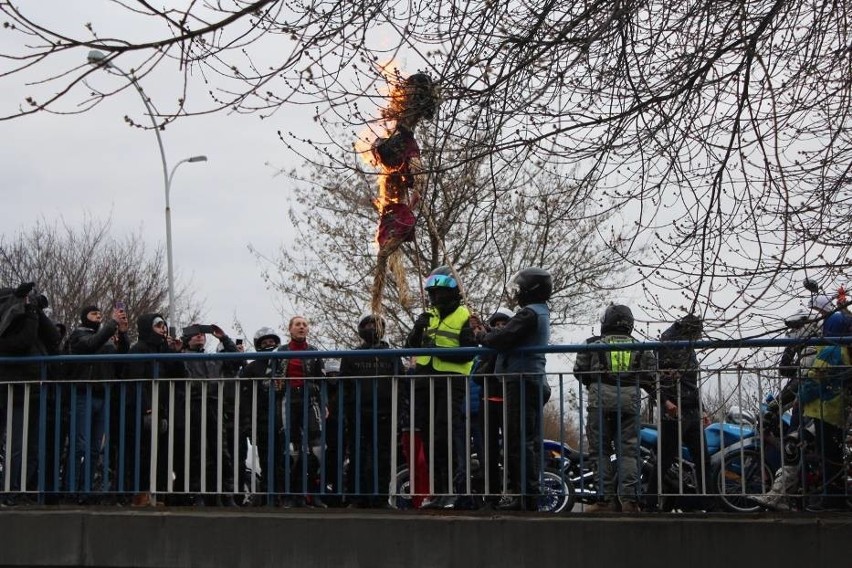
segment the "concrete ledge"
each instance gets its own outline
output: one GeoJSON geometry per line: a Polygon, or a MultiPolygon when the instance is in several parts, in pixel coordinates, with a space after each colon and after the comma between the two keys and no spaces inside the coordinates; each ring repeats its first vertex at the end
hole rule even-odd
{"type": "Polygon", "coordinates": [[[0,511],[0,566],[112,566],[116,567],[193,566],[251,567],[280,566],[347,568],[545,567],[626,565],[636,567],[683,566],[690,568],[746,566],[846,566],[852,556],[852,515],[798,516],[683,516],[679,515],[599,516],[586,515],[552,516],[465,514],[429,514],[297,510],[204,510],[43,509],[0,511]]]}

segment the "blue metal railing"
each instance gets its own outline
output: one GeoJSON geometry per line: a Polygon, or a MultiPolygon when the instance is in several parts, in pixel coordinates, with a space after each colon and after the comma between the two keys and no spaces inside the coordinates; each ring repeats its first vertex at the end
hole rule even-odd
{"type": "MultiPolygon", "coordinates": [[[[143,355],[85,355],[18,358],[0,357],[1,366],[38,365],[40,381],[10,381],[0,386],[3,478],[0,492],[12,500],[23,498],[40,502],[130,499],[144,494],[148,503],[164,498],[172,504],[231,501],[277,504],[329,501],[395,505],[459,501],[459,497],[479,501],[512,496],[510,470],[527,482],[527,454],[520,452],[520,467],[506,463],[504,447],[517,454],[517,440],[493,441],[507,431],[473,415],[470,380],[460,388],[452,378],[434,377],[419,383],[406,374],[400,358],[425,354],[483,356],[494,352],[484,348],[412,349],[383,350],[143,355]],[[159,364],[175,361],[243,361],[247,359],[392,358],[397,366],[394,376],[310,380],[301,390],[285,379],[278,389],[266,378],[159,379],[159,364]],[[60,378],[61,364],[155,361],[153,377],[73,384],[60,378]],[[379,408],[379,386],[391,382],[390,409],[379,408]],[[474,442],[477,429],[488,430],[485,441],[474,442]]],[[[596,408],[576,378],[566,373],[548,373],[548,383],[555,392],[557,439],[545,442],[543,422],[534,423],[539,482],[549,496],[537,499],[539,509],[569,509],[577,502],[591,504],[608,497],[597,465],[611,458],[609,449],[586,446],[588,409],[596,408]],[[577,404],[566,404],[570,392],[576,396],[577,404]]],[[[678,455],[677,490],[662,488],[666,472],[653,471],[657,484],[653,499],[685,496],[687,492],[715,498],[737,489],[735,503],[741,510],[754,510],[751,495],[768,492],[777,463],[769,468],[769,479],[762,473],[770,450],[762,441],[744,448],[745,426],[720,424],[720,451],[728,457],[698,471],[678,455]],[[760,462],[757,488],[744,473],[757,454],[760,462]],[[729,476],[740,484],[724,484],[729,476]]],[[[709,350],[839,344],[848,346],[852,338],[802,341],[784,338],[734,341],[656,342],[630,344],[631,351],[687,347],[709,350]]],[[[729,399],[760,398],[769,388],[744,385],[745,376],[774,377],[775,369],[701,369],[701,388],[706,392],[716,383],[729,399]],[[723,377],[733,386],[722,388],[723,377]]],[[[527,437],[529,399],[545,400],[543,384],[513,393],[499,380],[489,393],[488,381],[480,399],[489,410],[495,399],[520,396],[520,440],[527,437]]],[[[518,352],[570,353],[610,351],[624,346],[600,344],[576,344],[524,349],[518,352]]],[[[637,467],[651,467],[661,448],[659,439],[641,446],[637,467]]],[[[510,425],[509,405],[502,405],[490,418],[510,425]]],[[[639,393],[643,405],[653,406],[653,396],[639,393]]],[[[617,457],[624,448],[619,438],[611,454],[617,457]]],[[[664,425],[659,413],[653,419],[657,431],[664,425]]],[[[684,444],[681,428],[677,428],[678,447],[684,444]]],[[[653,435],[643,425],[638,437],[653,435]]]]}

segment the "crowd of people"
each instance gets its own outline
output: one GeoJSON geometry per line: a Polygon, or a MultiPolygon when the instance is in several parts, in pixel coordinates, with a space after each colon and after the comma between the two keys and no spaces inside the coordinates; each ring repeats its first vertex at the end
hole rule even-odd
{"type": "MultiPolygon", "coordinates": [[[[495,349],[487,356],[431,352],[404,362],[384,339],[384,319],[368,314],[357,323],[360,346],[342,360],[323,360],[309,340],[310,323],[301,315],[290,318],[286,343],[273,328],[260,328],[253,337],[254,352],[244,358],[162,358],[171,353],[204,353],[211,335],[223,353],[245,352],[220,326],[193,324],[173,338],[162,314],[144,314],[136,319],[137,341],[130,345],[127,313],[120,305],[105,313],[96,304],[81,307],[79,324],[66,335],[45,314],[47,299],[36,294],[32,282],[0,290],[0,356],[133,354],[146,357],[68,360],[60,364],[0,363],[0,390],[3,476],[0,494],[5,505],[47,500],[127,504],[135,506],[260,504],[288,507],[341,505],[368,508],[388,508],[395,439],[409,474],[413,507],[428,509],[470,508],[470,491],[486,496],[479,502],[500,510],[535,510],[541,489],[542,409],[550,398],[545,354],[516,349],[549,344],[552,277],[542,268],[528,268],[514,275],[508,288],[518,311],[500,308],[484,322],[465,307],[454,271],[445,266],[434,269],[425,282],[430,307],[416,318],[404,346],[437,349],[483,346],[495,349]],[[471,486],[469,445],[481,464],[471,486]],[[390,379],[405,376],[398,389],[390,379]]],[[[660,403],[660,466],[665,472],[677,460],[681,444],[688,448],[700,472],[710,467],[703,436],[698,357],[689,344],[651,350],[636,348],[633,314],[628,306],[611,304],[602,311],[600,333],[586,342],[609,347],[578,352],[573,373],[585,388],[587,449],[600,481],[600,498],[587,512],[639,512],[639,432],[641,392],[651,392],[660,403]]],[[[786,349],[780,368],[791,381],[763,419],[771,422],[792,405],[815,424],[830,468],[842,468],[849,346],[814,348],[796,344],[786,349]]],[[[702,320],[690,314],[671,324],[660,341],[696,342],[702,335],[702,320]]],[[[822,332],[828,337],[850,334],[849,314],[823,301],[822,332]]],[[[797,478],[790,462],[761,503],[778,509],[797,478]]],[[[796,329],[802,339],[819,335],[815,318],[807,317],[808,334],[796,329]]],[[[846,488],[835,486],[828,493],[841,496],[846,488]]],[[[823,506],[839,507],[838,501],[824,501],[823,506]]]]}

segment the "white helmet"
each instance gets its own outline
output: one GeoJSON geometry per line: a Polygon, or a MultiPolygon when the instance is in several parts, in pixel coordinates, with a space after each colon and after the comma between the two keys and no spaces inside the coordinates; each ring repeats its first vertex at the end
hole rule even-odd
{"type": "Polygon", "coordinates": [[[336,374],[340,374],[341,364],[341,360],[336,358],[333,358],[324,360],[324,369],[326,374],[328,375],[332,373],[336,374]]]}
{"type": "Polygon", "coordinates": [[[508,320],[515,316],[513,312],[506,308],[500,307],[489,317],[488,322],[489,326],[493,326],[495,322],[503,319],[508,320]]]}
{"type": "Polygon", "coordinates": [[[281,342],[281,339],[278,333],[273,329],[269,327],[263,327],[258,329],[254,335],[253,341],[254,347],[256,351],[260,351],[260,343],[265,339],[270,338],[274,338],[279,346],[281,342]]]}

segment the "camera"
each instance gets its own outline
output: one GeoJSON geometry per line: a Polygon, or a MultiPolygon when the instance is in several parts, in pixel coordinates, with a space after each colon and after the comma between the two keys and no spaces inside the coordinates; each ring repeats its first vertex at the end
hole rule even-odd
{"type": "Polygon", "coordinates": [[[35,288],[28,295],[29,303],[34,306],[39,310],[44,310],[49,306],[49,302],[47,298],[44,294],[39,293],[35,288]]]}
{"type": "Polygon", "coordinates": [[[207,334],[213,334],[215,329],[213,325],[205,325],[197,324],[186,327],[182,329],[182,335],[185,337],[190,337],[196,335],[200,333],[207,334]]]}

